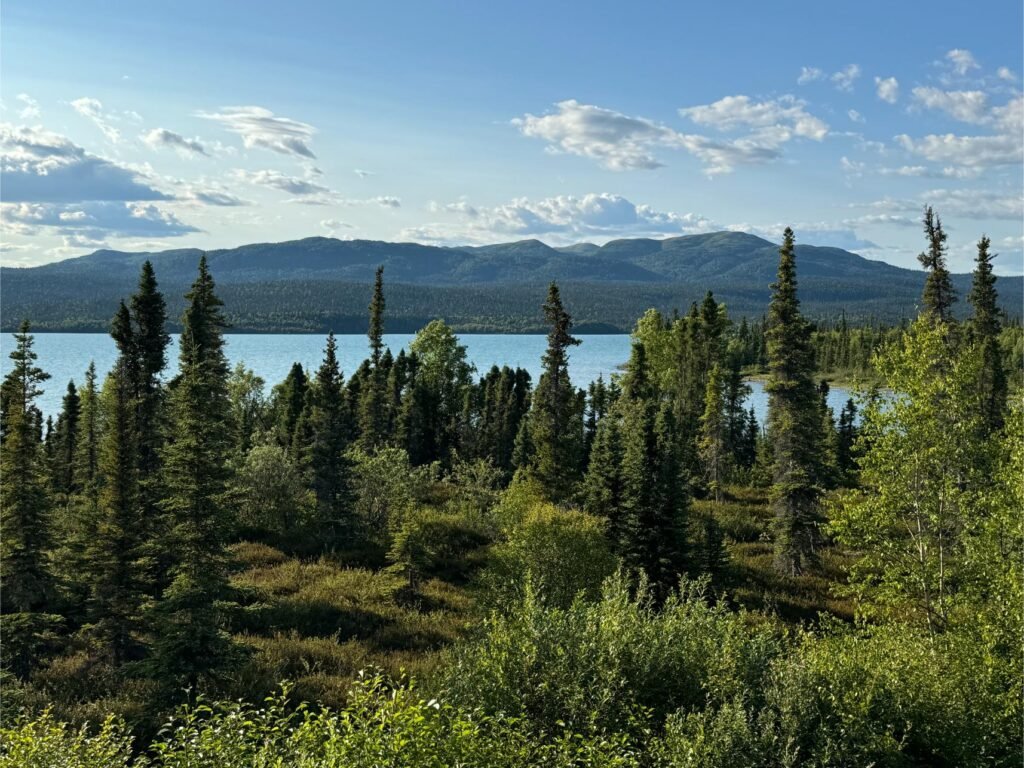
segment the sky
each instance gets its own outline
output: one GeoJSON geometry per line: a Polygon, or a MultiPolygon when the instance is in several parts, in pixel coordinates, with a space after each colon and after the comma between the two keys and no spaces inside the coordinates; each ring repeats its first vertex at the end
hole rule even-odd
{"type": "Polygon", "coordinates": [[[632,237],[670,237],[732,228],[778,240],[788,224],[802,243],[836,246],[909,268],[924,245],[920,222],[923,206],[932,204],[947,229],[950,269],[970,272],[979,236],[991,237],[999,274],[1024,273],[1024,96],[1024,13],[1020,1],[899,3],[887,2],[516,2],[193,2],[5,0],[0,11],[0,258],[6,266],[29,266],[82,255],[103,247],[141,252],[186,247],[209,249],[314,236],[477,245],[535,238],[554,245],[632,237]]]}

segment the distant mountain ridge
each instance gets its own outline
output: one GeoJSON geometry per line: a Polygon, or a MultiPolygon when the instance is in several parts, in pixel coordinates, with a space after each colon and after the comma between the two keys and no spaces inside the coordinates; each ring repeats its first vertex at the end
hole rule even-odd
{"type": "MultiPolygon", "coordinates": [[[[579,284],[573,292],[585,299],[587,322],[623,329],[646,308],[638,303],[643,295],[656,306],[686,309],[691,298],[711,289],[740,314],[763,314],[778,264],[778,246],[763,238],[741,232],[719,232],[660,239],[616,239],[601,246],[585,243],[556,248],[537,240],[459,247],[315,237],[278,243],[260,243],[206,252],[215,281],[229,293],[245,296],[244,305],[235,307],[237,326],[252,330],[320,328],[332,313],[356,317],[365,307],[343,305],[359,293],[354,287],[370,283],[377,265],[384,265],[386,284],[421,287],[412,300],[420,313],[457,318],[454,324],[481,329],[522,326],[506,315],[492,315],[493,307],[472,305],[500,289],[503,296],[521,297],[532,318],[537,313],[533,287],[554,280],[564,284],[579,284]],[[286,322],[267,319],[267,314],[290,318],[286,322]],[[437,297],[437,307],[431,311],[430,296],[437,297]],[[338,306],[331,305],[330,294],[337,296],[338,306]]],[[[132,290],[142,261],[151,259],[162,288],[170,295],[183,290],[193,279],[200,249],[180,249],[157,252],[135,253],[107,250],[37,267],[0,269],[0,326],[7,331],[26,315],[41,329],[89,329],[105,326],[119,298],[132,290]]],[[[797,245],[797,260],[802,300],[819,314],[871,315],[891,319],[909,314],[920,292],[925,273],[870,260],[839,248],[797,245]]],[[[970,276],[959,275],[953,280],[964,295],[970,276]]],[[[388,308],[399,318],[409,308],[392,304],[388,308]]]]}

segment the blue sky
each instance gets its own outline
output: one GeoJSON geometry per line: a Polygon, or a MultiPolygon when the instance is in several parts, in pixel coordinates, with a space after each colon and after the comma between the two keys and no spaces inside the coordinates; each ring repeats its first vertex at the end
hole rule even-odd
{"type": "Polygon", "coordinates": [[[968,272],[979,235],[992,237],[1000,273],[1022,273],[1022,110],[1022,10],[1020,1],[977,3],[850,3],[450,3],[82,2],[7,0],[0,11],[2,263],[29,266],[107,247],[130,250],[221,247],[318,235],[441,243],[485,243],[536,237],[552,244],[740,229],[776,239],[788,223],[801,242],[840,246],[903,266],[914,266],[923,242],[919,222],[922,205],[933,204],[949,230],[950,266],[968,272]]]}

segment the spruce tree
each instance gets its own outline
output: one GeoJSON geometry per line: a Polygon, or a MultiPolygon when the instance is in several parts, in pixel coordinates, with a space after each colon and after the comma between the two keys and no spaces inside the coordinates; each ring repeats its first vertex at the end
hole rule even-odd
{"type": "Polygon", "coordinates": [[[708,490],[717,502],[722,500],[722,489],[728,469],[727,429],[723,385],[720,366],[715,363],[707,380],[704,411],[701,422],[698,452],[703,465],[708,490]]]}
{"type": "Polygon", "coordinates": [[[95,498],[101,424],[95,363],[91,361],[85,373],[84,384],[80,391],[80,412],[78,434],[76,442],[74,464],[74,484],[80,493],[90,498],[95,498]]]}
{"type": "Polygon", "coordinates": [[[307,377],[305,371],[300,363],[295,362],[283,382],[274,388],[274,406],[277,416],[277,435],[279,443],[285,447],[290,449],[293,443],[296,427],[304,409],[308,384],[307,377]]]}
{"type": "Polygon", "coordinates": [[[183,315],[178,374],[169,397],[169,439],[162,452],[165,497],[161,504],[171,524],[168,544],[174,557],[170,570],[171,581],[155,609],[154,665],[160,680],[172,685],[193,684],[219,667],[229,649],[229,641],[222,629],[223,620],[218,603],[227,595],[225,544],[230,522],[225,502],[229,476],[226,460],[230,445],[227,380],[230,371],[224,351],[222,306],[204,256],[200,259],[197,278],[186,297],[188,303],[183,315]]]}
{"type": "Polygon", "coordinates": [[[163,419],[165,391],[160,377],[167,364],[167,349],[171,339],[166,330],[166,306],[164,298],[159,290],[152,264],[148,260],[143,263],[136,291],[130,299],[133,343],[130,371],[133,378],[133,395],[135,402],[134,430],[137,453],[136,465],[139,479],[139,502],[141,513],[141,523],[155,539],[164,532],[159,501],[163,494],[161,486],[161,451],[165,437],[163,419]]]}
{"type": "Polygon", "coordinates": [[[344,382],[337,358],[337,344],[333,333],[329,333],[324,350],[324,357],[307,395],[306,406],[295,435],[300,444],[297,453],[301,465],[308,473],[316,499],[319,520],[344,529],[350,527],[347,520],[349,508],[349,472],[344,456],[348,443],[344,382]]]}
{"type": "Polygon", "coordinates": [[[75,447],[77,439],[80,413],[80,400],[77,389],[73,381],[69,381],[66,393],[62,401],[62,408],[55,426],[55,442],[52,469],[52,485],[56,493],[66,497],[74,491],[74,479],[75,447]]]}
{"type": "Polygon", "coordinates": [[[787,226],[781,248],[777,281],[773,284],[766,335],[769,369],[766,391],[769,395],[768,433],[772,451],[772,497],[775,520],[774,532],[775,566],[782,573],[798,575],[812,557],[818,537],[820,489],[821,418],[820,399],[812,378],[814,370],[814,352],[810,342],[811,328],[801,314],[797,295],[796,260],[793,231],[787,226]]]}
{"type": "Polygon", "coordinates": [[[369,308],[369,319],[368,336],[371,354],[369,362],[369,375],[362,387],[359,414],[360,445],[366,452],[371,452],[382,446],[387,438],[386,424],[387,420],[386,403],[386,374],[383,368],[383,319],[385,308],[385,302],[383,290],[383,267],[379,266],[376,271],[373,295],[369,308]]]}
{"type": "Polygon", "coordinates": [[[969,296],[973,311],[970,328],[972,339],[980,346],[983,362],[979,385],[983,400],[985,430],[989,435],[1003,425],[1007,394],[1007,379],[999,343],[1001,329],[1000,314],[998,307],[998,295],[995,287],[996,277],[993,273],[992,260],[995,255],[989,253],[990,241],[988,237],[983,236],[978,243],[971,290],[969,296]]]}
{"type": "Polygon", "coordinates": [[[918,260],[928,272],[922,298],[923,312],[937,321],[947,323],[953,320],[952,307],[956,300],[956,296],[946,264],[946,244],[947,236],[943,229],[940,219],[929,205],[925,210],[923,220],[924,231],[928,242],[928,250],[918,255],[918,260]]]}
{"type": "Polygon", "coordinates": [[[530,472],[538,480],[550,499],[555,502],[564,501],[571,495],[579,478],[582,449],[582,414],[577,406],[579,402],[569,377],[568,364],[568,350],[581,342],[571,335],[572,319],[564,309],[557,284],[551,282],[544,308],[545,317],[550,325],[547,349],[542,359],[543,371],[533,396],[529,422],[529,443],[532,454],[529,460],[530,472]]]}
{"type": "Polygon", "coordinates": [[[848,484],[852,482],[853,475],[856,469],[854,449],[858,433],[856,422],[857,409],[853,399],[848,399],[841,410],[838,424],[836,448],[836,460],[841,482],[848,484]]]}
{"type": "Polygon", "coordinates": [[[42,392],[40,386],[50,376],[37,366],[29,324],[25,320],[15,335],[15,347],[9,356],[14,365],[2,383],[3,434],[0,443],[0,544],[0,585],[2,589],[2,609],[4,613],[33,612],[45,609],[54,596],[54,583],[48,559],[50,540],[50,502],[47,486],[43,448],[38,436],[35,400],[42,392]]]}
{"type": "Polygon", "coordinates": [[[137,646],[136,634],[140,627],[140,612],[146,597],[145,583],[146,565],[143,561],[143,550],[145,526],[140,505],[138,457],[137,400],[134,395],[136,372],[131,369],[128,356],[122,356],[106,381],[101,397],[105,428],[99,449],[99,475],[101,479],[97,524],[86,546],[85,569],[82,576],[88,583],[89,592],[87,613],[95,634],[116,664],[130,657],[137,646]]]}

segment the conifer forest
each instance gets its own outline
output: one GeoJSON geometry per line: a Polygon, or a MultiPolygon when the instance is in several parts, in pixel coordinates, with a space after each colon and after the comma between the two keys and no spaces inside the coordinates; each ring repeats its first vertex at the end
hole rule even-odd
{"type": "Polygon", "coordinates": [[[119,357],[109,372],[91,366],[72,382],[52,381],[35,349],[31,317],[16,332],[0,397],[2,640],[0,766],[153,767],[204,766],[1020,766],[1024,686],[1024,410],[1021,398],[1022,330],[1000,310],[991,241],[978,240],[970,293],[957,295],[947,267],[947,236],[937,212],[924,210],[920,313],[899,327],[814,323],[802,313],[793,230],[785,230],[764,320],[733,319],[713,294],[671,316],[652,309],[634,322],[631,354],[619,373],[579,388],[569,379],[574,317],[556,282],[536,298],[548,326],[540,378],[510,367],[473,370],[459,339],[441,319],[430,322],[398,353],[383,344],[390,311],[386,270],[378,267],[368,302],[366,359],[354,370],[341,370],[332,333],[316,369],[294,364],[284,381],[268,382],[225,357],[225,308],[205,256],[198,261],[173,348],[160,276],[148,261],[109,324],[119,357]],[[842,371],[858,392],[837,413],[826,403],[826,372],[842,371]],[[747,401],[751,374],[763,377],[770,404],[762,425],[747,401]],[[65,392],[59,414],[45,418],[36,401],[48,387],[65,392]]]}

